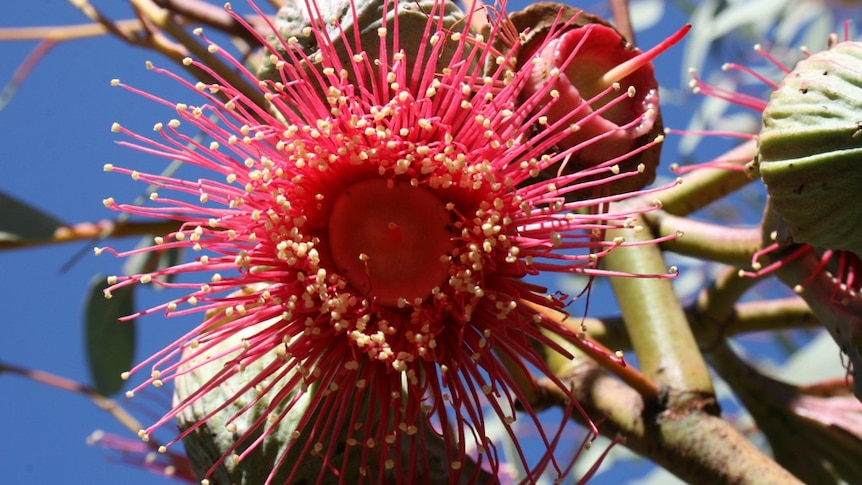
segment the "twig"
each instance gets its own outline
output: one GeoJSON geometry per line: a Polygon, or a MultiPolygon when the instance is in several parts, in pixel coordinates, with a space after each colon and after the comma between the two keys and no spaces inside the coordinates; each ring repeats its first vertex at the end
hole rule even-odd
{"type": "Polygon", "coordinates": [[[14,96],[20,86],[36,65],[50,50],[54,46],[55,41],[46,39],[39,43],[28,55],[12,76],[11,80],[0,92],[0,112],[4,109],[14,96]]]}
{"type": "Polygon", "coordinates": [[[762,236],[760,227],[746,228],[734,228],[673,215],[663,211],[652,211],[643,216],[658,237],[682,233],[682,237],[677,237],[661,243],[662,249],[680,254],[741,267],[750,267],[753,255],[762,247],[762,236]]]}
{"type": "Polygon", "coordinates": [[[131,43],[136,43],[135,37],[131,36],[129,31],[125,31],[119,28],[119,24],[106,17],[102,13],[86,0],[69,0],[70,3],[90,19],[99,24],[110,33],[119,38],[126,40],[131,43]]]}
{"type": "Polygon", "coordinates": [[[124,33],[124,36],[131,35],[142,30],[143,26],[139,19],[126,19],[112,22],[114,29],[110,29],[105,25],[99,22],[75,25],[1,28],[0,33],[0,41],[25,40],[49,40],[57,42],[102,36],[115,30],[124,33]]]}
{"type": "Polygon", "coordinates": [[[660,392],[659,386],[635,368],[620,361],[615,352],[609,349],[599,342],[588,335],[584,334],[579,323],[563,314],[522,299],[522,302],[538,313],[544,318],[564,327],[579,337],[566,340],[609,371],[618,377],[641,395],[645,401],[653,401],[658,399],[660,392]]]}
{"type": "MultiPolygon", "coordinates": [[[[87,397],[97,406],[110,414],[127,429],[136,435],[143,427],[141,423],[113,400],[104,396],[92,388],[72,380],[42,371],[28,369],[0,362],[0,373],[6,372],[20,376],[49,386],[83,395],[87,397]]],[[[160,445],[152,439],[149,444],[155,451],[160,445]]]]}
{"type": "MultiPolygon", "coordinates": [[[[672,215],[683,216],[689,214],[711,203],[748,184],[751,180],[744,171],[725,168],[699,168],[681,177],[684,183],[655,194],[651,194],[650,198],[657,198],[661,200],[664,210],[672,215]]],[[[757,142],[751,140],[727,152],[709,163],[713,165],[735,166],[742,167],[754,157],[757,142]]]]}
{"type": "Polygon", "coordinates": [[[735,305],[730,318],[724,322],[723,334],[732,335],[747,332],[753,332],[783,330],[798,328],[819,328],[822,324],[804,300],[799,297],[791,297],[782,299],[739,303],[735,305]]]}
{"type": "MultiPolygon", "coordinates": [[[[257,37],[229,15],[223,7],[198,0],[155,0],[156,4],[165,9],[192,21],[201,23],[232,36],[240,38],[251,45],[259,44],[257,37]]],[[[261,19],[255,16],[246,18],[260,33],[268,30],[267,24],[261,19]]]]}
{"type": "MultiPolygon", "coordinates": [[[[690,483],[724,485],[730,483],[765,483],[802,484],[798,480],[768,457],[728,422],[697,407],[676,411],[663,411],[647,405],[638,393],[607,373],[594,362],[584,359],[566,379],[572,392],[590,416],[604,416],[605,420],[597,419],[599,431],[605,436],[612,438],[622,435],[626,446],[690,483]]],[[[543,394],[555,404],[564,405],[570,397],[557,386],[546,380],[539,380],[543,394]]],[[[581,417],[576,413],[571,416],[576,420],[581,417]]]]}
{"type": "MultiPolygon", "coordinates": [[[[256,104],[264,109],[268,109],[269,105],[260,89],[252,85],[229,65],[221,60],[218,56],[209,51],[207,46],[201,43],[198,37],[187,31],[183,25],[177,22],[171,12],[160,7],[151,0],[129,0],[133,6],[147,22],[151,22],[154,26],[168,34],[190,51],[200,62],[204,64],[231,86],[241,92],[256,104]]],[[[176,48],[167,49],[167,44],[159,43],[155,48],[167,50],[163,52],[175,61],[182,63],[182,58],[176,59],[176,48]]],[[[197,70],[193,73],[199,77],[203,76],[209,78],[204,72],[197,70]]]]}
{"type": "MultiPolygon", "coordinates": [[[[711,378],[681,305],[669,279],[630,278],[618,277],[610,280],[642,371],[649,378],[679,393],[672,396],[671,407],[684,406],[686,400],[714,394],[711,378]]],[[[613,272],[644,275],[665,273],[669,270],[659,247],[655,243],[618,248],[603,257],[604,267],[613,272]]],[[[645,226],[640,232],[614,230],[608,231],[607,238],[625,237],[628,242],[648,242],[655,238],[641,217],[632,223],[645,226]]]]}
{"type": "Polygon", "coordinates": [[[616,29],[633,45],[636,45],[635,34],[631,22],[628,0],[609,0],[610,8],[616,29]]]}
{"type": "Polygon", "coordinates": [[[70,226],[61,227],[55,230],[53,237],[43,240],[0,240],[0,250],[27,248],[45,245],[65,243],[86,240],[94,240],[105,237],[115,238],[153,234],[155,235],[164,234],[177,230],[181,222],[169,220],[146,222],[129,222],[121,223],[106,220],[93,223],[82,223],[70,226]]]}
{"type": "MultiPolygon", "coordinates": [[[[140,430],[144,428],[140,422],[114,400],[104,396],[94,389],[76,381],[49,373],[25,368],[0,362],[0,375],[4,372],[17,375],[48,386],[86,396],[98,407],[107,412],[134,435],[137,436],[140,430]]],[[[187,479],[193,479],[196,475],[190,470],[188,462],[183,456],[168,452],[166,455],[174,469],[175,476],[187,479]]],[[[154,451],[159,452],[162,444],[151,436],[145,443],[147,447],[154,451]]]]}

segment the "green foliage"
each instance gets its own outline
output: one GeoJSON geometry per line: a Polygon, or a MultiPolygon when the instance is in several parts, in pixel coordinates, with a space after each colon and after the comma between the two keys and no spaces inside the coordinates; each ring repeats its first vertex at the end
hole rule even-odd
{"type": "Polygon", "coordinates": [[[45,213],[7,194],[0,192],[0,243],[7,241],[26,241],[50,239],[58,228],[63,227],[64,223],[45,213]]]}
{"type": "Polygon", "coordinates": [[[113,291],[110,299],[104,297],[105,277],[97,276],[90,282],[90,288],[85,306],[85,321],[86,351],[94,388],[103,395],[111,395],[121,391],[124,382],[120,374],[129,370],[133,362],[136,335],[135,320],[118,321],[119,318],[132,314],[134,310],[134,289],[130,286],[113,291]]]}

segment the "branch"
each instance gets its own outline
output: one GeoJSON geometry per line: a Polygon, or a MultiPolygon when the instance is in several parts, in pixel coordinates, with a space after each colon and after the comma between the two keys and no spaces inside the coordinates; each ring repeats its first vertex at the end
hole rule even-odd
{"type": "MultiPolygon", "coordinates": [[[[269,105],[261,91],[252,85],[231,66],[223,62],[221,58],[209,51],[207,46],[201,43],[198,37],[188,32],[185,27],[176,21],[172,12],[160,7],[151,0],[130,0],[130,2],[146,21],[151,23],[175,39],[186,48],[203,64],[209,68],[227,84],[238,90],[263,109],[268,109],[269,105]]],[[[176,54],[168,50],[165,54],[182,65],[182,58],[177,59],[176,54]]],[[[199,77],[209,78],[210,76],[202,71],[196,69],[194,74],[199,77]]]]}
{"type": "MultiPolygon", "coordinates": [[[[42,371],[28,369],[0,362],[0,374],[5,372],[16,375],[59,389],[83,395],[88,398],[98,407],[107,412],[134,435],[137,436],[140,430],[144,428],[140,422],[115,401],[101,394],[92,388],[72,380],[42,371]]],[[[195,477],[184,456],[169,452],[165,454],[174,469],[172,475],[188,480],[195,477]]],[[[151,450],[158,453],[161,446],[160,441],[151,438],[144,444],[151,450]]]]}
{"type": "Polygon", "coordinates": [[[734,305],[744,293],[756,283],[758,279],[741,276],[736,268],[726,267],[709,286],[701,291],[693,307],[692,326],[698,335],[698,340],[703,347],[710,348],[724,341],[726,336],[723,332],[726,321],[730,318],[734,305]]]}
{"type": "Polygon", "coordinates": [[[819,320],[804,300],[799,297],[792,297],[783,299],[740,303],[734,306],[731,317],[724,322],[723,334],[732,335],[748,332],[772,331],[805,328],[818,328],[822,326],[819,320]]]}
{"type": "MultiPolygon", "coordinates": [[[[107,412],[135,435],[143,428],[142,424],[113,400],[106,397],[89,387],[72,380],[45,372],[18,367],[0,362],[0,373],[6,372],[20,376],[49,386],[87,396],[97,407],[107,412]]],[[[158,443],[152,442],[154,451],[158,449],[158,443]]]]}
{"type": "Polygon", "coordinates": [[[806,389],[790,385],[763,375],[735,354],[725,343],[717,347],[710,355],[710,361],[714,367],[731,386],[757,423],[758,427],[766,436],[778,461],[807,483],[838,483],[838,477],[852,483],[857,481],[862,474],[862,466],[858,458],[862,452],[862,438],[860,434],[860,414],[862,407],[853,397],[846,382],[839,385],[844,395],[820,396],[807,394],[806,389]]]}
{"type": "Polygon", "coordinates": [[[26,248],[38,246],[104,238],[114,238],[134,236],[165,234],[177,230],[181,222],[171,220],[140,222],[118,222],[105,220],[94,223],[82,223],[70,226],[61,227],[56,230],[52,238],[37,240],[26,240],[22,239],[14,240],[0,240],[0,250],[26,248]]]}
{"type": "MultiPolygon", "coordinates": [[[[660,390],[658,386],[634,367],[628,365],[612,351],[588,335],[584,333],[581,324],[569,318],[564,314],[525,300],[520,301],[547,319],[567,329],[579,337],[565,341],[577,348],[581,353],[591,358],[638,392],[646,401],[655,401],[659,398],[660,390]]],[[[563,362],[548,362],[552,370],[556,372],[571,363],[567,360],[563,362]]],[[[553,339],[553,334],[548,336],[553,339]]]]}
{"type": "MultiPolygon", "coordinates": [[[[594,362],[581,360],[579,365],[563,380],[571,383],[572,392],[590,416],[607,418],[596,420],[600,432],[607,437],[614,438],[621,435],[626,446],[690,483],[725,485],[729,483],[746,484],[761,483],[802,484],[796,478],[765,455],[728,422],[709,413],[710,401],[700,401],[686,410],[661,412],[643,401],[638,393],[608,374],[594,362]]],[[[545,397],[559,405],[565,404],[568,396],[552,383],[541,381],[545,397]]]]}
{"type": "MultiPolygon", "coordinates": [[[[683,405],[688,398],[694,396],[715,395],[707,368],[670,280],[662,279],[617,277],[610,281],[617,298],[625,324],[643,373],[655,382],[668,386],[681,394],[672,396],[671,408],[677,405],[683,405]]],[[[639,275],[664,274],[668,269],[659,247],[655,243],[616,248],[602,259],[605,268],[614,272],[639,275]]],[[[641,217],[632,224],[646,226],[639,232],[614,230],[608,231],[607,238],[612,241],[615,237],[627,237],[627,242],[647,242],[655,238],[641,217]]]]}
{"type": "Polygon", "coordinates": [[[645,214],[645,219],[658,237],[669,236],[682,232],[682,236],[660,243],[663,249],[680,254],[742,267],[750,266],[754,253],[762,247],[762,236],[760,228],[734,228],[673,215],[663,211],[654,211],[645,214]]]}
{"type": "MultiPolygon", "coordinates": [[[[681,177],[684,183],[650,196],[661,199],[665,212],[679,216],[684,216],[701,208],[748,184],[751,180],[745,171],[726,168],[699,168],[681,177]]],[[[729,167],[741,167],[754,157],[756,146],[755,140],[751,140],[736,147],[715,160],[711,164],[723,164],[729,167]]]]}
{"type": "Polygon", "coordinates": [[[143,30],[142,22],[137,19],[126,19],[113,22],[110,28],[103,23],[98,22],[85,24],[56,26],[20,27],[0,28],[0,41],[21,40],[47,40],[57,42],[95,37],[116,31],[120,32],[125,36],[130,36],[143,30]]]}
{"type": "Polygon", "coordinates": [[[616,28],[623,36],[627,40],[633,45],[636,45],[633,28],[631,22],[628,0],[610,0],[609,2],[613,20],[616,28]]]}
{"type": "MultiPolygon", "coordinates": [[[[710,348],[716,341],[713,335],[717,334],[728,337],[744,333],[821,327],[821,323],[803,299],[798,296],[780,299],[737,303],[732,309],[726,319],[720,322],[713,322],[718,328],[704,332],[702,327],[706,325],[703,310],[698,310],[696,303],[685,308],[700,348],[710,348]],[[708,338],[705,334],[712,336],[708,338]]],[[[605,318],[585,318],[582,323],[590,337],[615,350],[631,350],[632,346],[621,317],[609,317],[605,318]]]]}
{"type": "MultiPolygon", "coordinates": [[[[154,0],[157,5],[185,18],[209,26],[234,37],[240,38],[251,45],[259,45],[258,38],[227,13],[224,7],[197,0],[154,0]]],[[[264,20],[256,16],[249,16],[245,18],[260,33],[266,32],[270,29],[264,20]]]]}

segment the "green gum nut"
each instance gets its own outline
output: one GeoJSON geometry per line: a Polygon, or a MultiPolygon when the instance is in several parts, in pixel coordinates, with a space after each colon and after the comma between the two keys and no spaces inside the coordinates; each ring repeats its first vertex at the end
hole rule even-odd
{"type": "MultiPolygon", "coordinates": [[[[242,338],[253,334],[264,326],[251,327],[204,353],[198,353],[189,348],[183,358],[192,358],[183,367],[183,373],[175,380],[174,406],[190,398],[195,400],[176,417],[180,430],[195,429],[183,438],[183,442],[192,467],[201,479],[239,440],[241,445],[233,453],[245,453],[255,439],[261,438],[262,429],[253,427],[256,420],[268,415],[269,397],[261,395],[253,389],[237,394],[247,382],[278,357],[275,352],[246,366],[220,385],[211,388],[208,383],[230,362],[232,355],[209,361],[211,355],[217,355],[240,343],[242,338]],[[199,390],[208,387],[210,391],[198,397],[199,390]],[[213,415],[209,415],[222,406],[226,406],[213,415]]],[[[264,483],[271,474],[283,484],[294,466],[288,465],[282,470],[274,470],[276,464],[288,445],[310,400],[310,395],[305,395],[287,416],[242,461],[236,462],[229,455],[209,478],[211,484],[226,483],[247,485],[264,483]]],[[[305,479],[319,476],[321,472],[320,460],[305,460],[300,467],[293,479],[305,479]]],[[[286,460],[290,465],[299,461],[300,443],[286,460]]],[[[262,389],[269,383],[268,379],[257,386],[262,389]]],[[[277,412],[284,408],[278,407],[277,412]]]]}
{"type": "MultiPolygon", "coordinates": [[[[409,66],[423,66],[427,69],[435,69],[428,56],[432,41],[426,34],[429,22],[441,22],[444,27],[454,32],[461,32],[464,13],[455,2],[447,1],[443,6],[442,22],[439,8],[434,0],[401,0],[394,2],[387,0],[367,0],[363,1],[335,0],[324,2],[307,2],[303,0],[287,0],[277,13],[274,24],[279,36],[290,44],[290,48],[300,51],[315,63],[323,62],[314,57],[319,54],[328,55],[330,51],[322,52],[319,43],[321,38],[327,38],[338,53],[341,64],[348,69],[352,82],[357,82],[356,75],[350,68],[352,55],[364,51],[371,61],[379,57],[381,40],[380,29],[386,27],[387,52],[390,57],[394,54],[397,40],[397,50],[403,50],[409,66]],[[398,15],[398,30],[394,31],[396,10],[398,15]],[[421,48],[425,50],[423,59],[418,59],[421,48]],[[357,46],[354,41],[357,30],[359,42],[357,46]]],[[[451,64],[458,51],[458,42],[449,42],[444,38],[445,46],[436,60],[436,72],[451,64]]],[[[257,73],[258,78],[282,82],[280,70],[267,55],[257,73]]],[[[270,39],[271,46],[287,61],[293,57],[285,51],[285,45],[277,39],[270,39]]],[[[373,79],[363,79],[367,83],[372,83],[373,79]]],[[[390,58],[386,63],[393,63],[390,58]]]]}
{"type": "MultiPolygon", "coordinates": [[[[189,348],[184,352],[182,365],[175,381],[174,406],[191,401],[177,416],[177,425],[182,432],[189,431],[182,440],[193,470],[202,480],[207,474],[210,485],[230,484],[234,485],[340,483],[372,483],[379,479],[386,483],[438,483],[467,484],[478,478],[479,483],[490,483],[493,478],[467,455],[458,476],[451,475],[448,457],[454,455],[423,417],[417,420],[418,433],[398,435],[397,445],[382,453],[380,445],[368,448],[351,442],[351,438],[367,439],[361,430],[351,432],[350,426],[326,431],[319,429],[320,423],[327,421],[315,404],[314,394],[321,392],[316,383],[284,394],[284,384],[298,371],[276,347],[253,361],[248,361],[230,377],[213,386],[224,369],[234,368],[244,341],[258,333],[269,333],[282,323],[280,317],[247,327],[205,351],[189,348]],[[270,387],[283,368],[272,370],[279,361],[291,371],[270,387]],[[386,466],[386,459],[401,461],[400,466],[386,466]]],[[[362,403],[356,414],[367,421],[365,428],[375,429],[382,420],[391,421],[395,416],[379,414],[381,409],[370,394],[348,389],[338,389],[337,400],[352,404],[327,409],[325,413],[333,413],[345,407],[352,408],[357,400],[362,403]]]]}
{"type": "Polygon", "coordinates": [[[862,95],[862,42],[842,42],[828,50],[815,54],[800,62],[773,93],[763,116],[763,128],[759,136],[758,169],[776,211],[786,221],[793,242],[862,254],[862,232],[858,227],[862,214],[862,95]]]}

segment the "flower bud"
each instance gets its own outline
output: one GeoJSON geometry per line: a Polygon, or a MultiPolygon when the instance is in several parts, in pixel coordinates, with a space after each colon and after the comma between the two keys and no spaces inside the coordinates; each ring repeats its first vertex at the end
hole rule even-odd
{"type": "Polygon", "coordinates": [[[793,242],[837,250],[848,250],[862,255],[862,232],[857,229],[862,216],[859,192],[862,187],[862,73],[862,42],[842,42],[829,49],[811,56],[800,62],[773,93],[763,115],[763,128],[759,136],[758,170],[778,214],[787,222],[793,242]]]}
{"type": "MultiPolygon", "coordinates": [[[[464,13],[454,1],[439,2],[435,0],[416,1],[400,0],[396,8],[395,2],[383,0],[352,1],[348,0],[333,0],[324,2],[310,2],[298,1],[286,2],[277,12],[275,23],[279,39],[270,42],[281,57],[302,59],[306,69],[310,68],[307,61],[319,66],[321,51],[319,44],[325,41],[321,34],[327,35],[335,50],[339,52],[339,61],[354,82],[357,76],[365,77],[367,82],[373,80],[379,68],[375,65],[381,53],[381,40],[385,40],[387,57],[403,50],[407,65],[415,65],[421,51],[426,59],[435,45],[440,49],[437,55],[437,67],[427,66],[430,70],[437,72],[450,64],[458,51],[459,43],[446,38],[432,38],[428,28],[429,23],[439,23],[445,29],[460,32],[456,25],[464,20],[464,13]],[[356,45],[345,45],[345,39],[356,40],[356,45]],[[331,19],[326,24],[318,19],[331,19]],[[358,62],[356,56],[366,56],[358,62]]],[[[266,58],[257,73],[258,78],[282,82],[282,76],[277,65],[266,58]]]]}
{"type": "MultiPolygon", "coordinates": [[[[356,439],[364,435],[358,422],[348,420],[331,429],[333,417],[320,412],[320,396],[330,394],[344,403],[338,410],[353,409],[367,421],[365,427],[374,429],[379,422],[394,418],[369,408],[368,396],[355,389],[324,389],[320,383],[302,384],[292,389],[284,384],[305,370],[292,365],[283,345],[261,356],[248,356],[244,350],[246,339],[276,331],[278,320],[253,325],[208,348],[203,343],[187,348],[182,357],[183,364],[175,380],[174,405],[177,422],[183,433],[183,443],[194,472],[200,477],[207,477],[210,484],[320,483],[320,477],[325,477],[324,483],[368,483],[369,476],[387,483],[400,483],[398,474],[410,473],[416,476],[419,483],[471,483],[476,476],[487,482],[491,476],[468,456],[461,464],[462,475],[453,479],[447,466],[451,452],[444,440],[423,420],[417,421],[416,428],[393,440],[394,446],[373,445],[356,439]]],[[[233,324],[233,317],[218,322],[219,326],[233,324]]],[[[210,327],[210,331],[217,332],[219,327],[210,327]]]]}
{"type": "MultiPolygon", "coordinates": [[[[653,181],[660,156],[660,144],[655,144],[643,151],[635,150],[662,135],[663,129],[659,108],[659,89],[650,60],[656,53],[646,57],[605,20],[569,6],[551,3],[538,3],[510,16],[518,31],[529,30],[518,56],[519,68],[532,64],[533,74],[524,91],[525,99],[545,89],[544,101],[532,108],[547,117],[547,127],[559,122],[555,130],[572,130],[556,144],[559,149],[567,149],[581,145],[562,169],[565,174],[600,166],[610,161],[622,172],[631,172],[633,176],[619,179],[605,186],[613,195],[643,188],[653,181]],[[568,30],[548,41],[549,33],[568,30]]],[[[557,176],[558,167],[551,167],[546,176],[557,176]]]]}
{"type": "MultiPolygon", "coordinates": [[[[241,335],[236,335],[203,352],[190,348],[185,350],[183,372],[175,379],[174,405],[177,409],[185,402],[192,402],[177,414],[177,424],[184,433],[183,443],[195,473],[203,478],[214,464],[220,463],[208,477],[211,483],[257,484],[265,482],[269,476],[275,477],[274,483],[284,483],[294,463],[304,463],[297,467],[293,480],[307,479],[311,484],[321,472],[320,460],[297,460],[305,443],[294,444],[287,459],[291,466],[285,466],[280,473],[274,470],[276,463],[291,442],[291,437],[310,401],[309,394],[302,395],[299,402],[276,426],[276,431],[266,433],[261,444],[253,445],[254,440],[261,437],[262,428],[255,424],[259,419],[266,420],[269,405],[273,403],[272,396],[259,393],[269,382],[261,382],[243,392],[241,390],[263,372],[266,366],[278,361],[275,352],[248,364],[219,385],[212,386],[211,380],[229,366],[234,366],[235,353],[219,358],[209,359],[241,344],[241,335]],[[242,460],[233,460],[237,455],[243,455],[242,460]]],[[[261,324],[246,330],[245,336],[252,335],[255,329],[263,329],[261,324]]],[[[270,426],[265,420],[263,426],[270,426]]]]}

